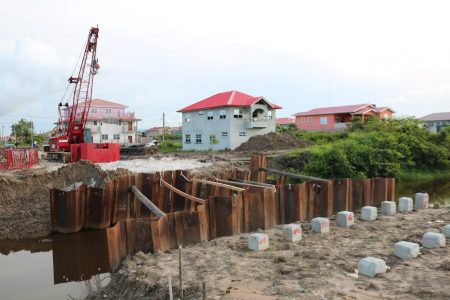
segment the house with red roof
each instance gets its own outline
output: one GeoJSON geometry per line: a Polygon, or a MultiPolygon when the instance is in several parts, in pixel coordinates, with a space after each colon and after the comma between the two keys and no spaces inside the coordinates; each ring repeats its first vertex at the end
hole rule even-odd
{"type": "Polygon", "coordinates": [[[362,122],[369,117],[376,117],[382,119],[388,119],[392,118],[394,112],[395,111],[388,107],[377,107],[373,104],[355,104],[357,105],[352,105],[329,107],[316,108],[305,112],[300,112],[294,115],[295,117],[295,122],[298,128],[302,130],[313,131],[329,131],[342,130],[346,129],[348,124],[357,116],[362,122]]]}
{"type": "Polygon", "coordinates": [[[276,110],[282,108],[262,96],[253,96],[237,91],[229,91],[216,94],[179,110],[182,114],[182,124],[183,150],[211,150],[234,149],[247,141],[250,137],[276,131],[276,110]]]}
{"type": "Polygon", "coordinates": [[[276,122],[276,126],[277,125],[283,128],[288,128],[290,124],[295,124],[295,119],[293,118],[286,117],[284,118],[277,118],[276,122]]]}
{"type": "MultiPolygon", "coordinates": [[[[134,112],[127,111],[127,106],[115,102],[99,99],[92,99],[90,102],[90,107],[86,125],[86,129],[89,129],[92,138],[92,142],[97,143],[110,143],[133,144],[138,142],[138,138],[137,133],[138,123],[141,119],[136,118],[134,112]]],[[[85,102],[81,102],[77,110],[77,116],[79,116],[85,105],[85,102]]],[[[68,116],[68,111],[64,111],[66,116],[68,116]]]]}

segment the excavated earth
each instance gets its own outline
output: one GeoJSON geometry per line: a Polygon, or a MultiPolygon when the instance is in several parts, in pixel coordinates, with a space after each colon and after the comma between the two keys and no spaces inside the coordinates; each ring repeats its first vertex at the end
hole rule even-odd
{"type": "MultiPolygon", "coordinates": [[[[283,240],[281,227],[264,231],[269,234],[270,249],[262,252],[252,252],[247,249],[247,234],[220,238],[200,244],[188,246],[182,249],[182,259],[184,299],[202,299],[202,282],[206,284],[207,299],[394,299],[450,299],[450,245],[437,249],[421,249],[421,255],[415,259],[403,261],[393,255],[394,243],[404,240],[421,244],[423,234],[429,231],[440,231],[443,225],[450,223],[450,206],[407,213],[399,213],[391,217],[381,217],[372,222],[357,221],[351,228],[338,227],[332,217],[330,233],[321,235],[312,232],[308,223],[303,223],[303,240],[297,243],[290,243],[283,240]],[[384,259],[389,267],[388,272],[371,279],[356,273],[358,261],[367,256],[371,256],[384,259]]],[[[171,274],[173,290],[178,299],[179,250],[173,250],[165,253],[138,253],[124,261],[118,271],[111,274],[111,282],[105,289],[90,295],[87,299],[168,299],[168,278],[171,274]]]]}
{"type": "Polygon", "coordinates": [[[23,170],[12,175],[6,175],[0,176],[0,229],[0,239],[11,239],[30,238],[43,236],[51,234],[49,189],[53,188],[63,188],[77,182],[82,182],[97,187],[102,187],[109,180],[120,174],[127,173],[127,170],[122,169],[111,172],[102,171],[98,166],[84,161],[66,165],[53,172],[38,172],[31,170],[23,170]]]}

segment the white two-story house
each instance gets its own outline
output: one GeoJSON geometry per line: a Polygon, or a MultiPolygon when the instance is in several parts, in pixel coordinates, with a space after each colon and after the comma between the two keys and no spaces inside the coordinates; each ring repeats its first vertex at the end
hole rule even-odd
{"type": "MultiPolygon", "coordinates": [[[[90,133],[93,143],[109,143],[132,144],[137,143],[137,126],[140,119],[136,118],[134,112],[127,112],[127,106],[117,103],[100,99],[91,99],[90,107],[86,124],[86,129],[90,130],[90,133]]],[[[84,107],[85,103],[80,103],[77,112],[77,116],[79,116],[84,107]]],[[[67,111],[65,115],[69,115],[67,111]]]]}
{"type": "Polygon", "coordinates": [[[238,91],[229,91],[214,95],[177,111],[182,113],[182,126],[183,150],[213,150],[234,149],[236,148],[253,136],[266,134],[270,132],[275,132],[276,128],[276,110],[282,108],[270,102],[262,96],[255,97],[238,91]]]}

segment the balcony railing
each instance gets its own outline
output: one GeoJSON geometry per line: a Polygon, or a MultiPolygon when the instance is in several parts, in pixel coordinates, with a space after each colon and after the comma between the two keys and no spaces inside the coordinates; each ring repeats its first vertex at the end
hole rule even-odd
{"type": "Polygon", "coordinates": [[[346,129],[347,127],[350,123],[335,123],[334,125],[334,129],[340,130],[341,129],[346,129]]]}
{"type": "Polygon", "coordinates": [[[246,128],[264,128],[268,127],[268,125],[269,121],[266,119],[252,119],[248,121],[247,124],[246,128]]]}
{"type": "Polygon", "coordinates": [[[124,125],[122,127],[122,132],[132,132],[136,131],[136,126],[132,126],[124,125]]]}

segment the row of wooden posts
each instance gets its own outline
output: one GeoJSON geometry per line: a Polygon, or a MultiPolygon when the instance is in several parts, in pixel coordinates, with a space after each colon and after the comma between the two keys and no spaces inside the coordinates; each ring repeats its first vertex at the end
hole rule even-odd
{"type": "Polygon", "coordinates": [[[377,206],[384,200],[394,200],[395,182],[394,178],[350,179],[327,180],[286,173],[268,168],[265,156],[254,155],[251,160],[250,170],[225,172],[219,176],[207,178],[198,178],[185,171],[169,171],[153,174],[142,173],[122,175],[107,183],[104,188],[97,188],[79,184],[63,190],[59,189],[51,189],[51,214],[53,231],[64,233],[77,232],[84,229],[105,229],[107,242],[113,258],[121,257],[140,251],[165,251],[179,246],[205,241],[223,236],[235,235],[260,229],[268,229],[280,224],[285,224],[300,221],[308,221],[317,216],[327,217],[344,210],[356,211],[367,205],[377,206]],[[303,183],[287,183],[288,178],[303,179],[303,183]],[[267,181],[267,174],[272,174],[276,180],[267,181]]]}

